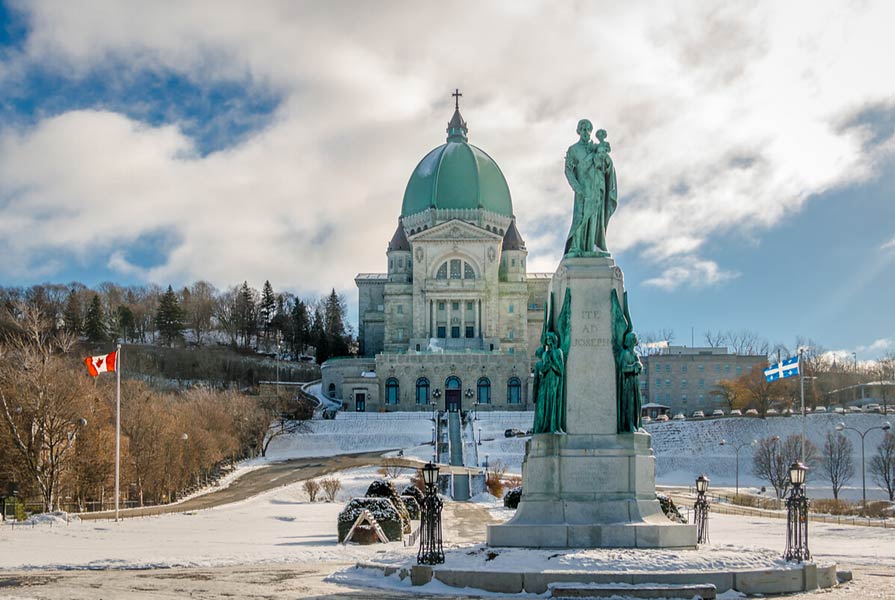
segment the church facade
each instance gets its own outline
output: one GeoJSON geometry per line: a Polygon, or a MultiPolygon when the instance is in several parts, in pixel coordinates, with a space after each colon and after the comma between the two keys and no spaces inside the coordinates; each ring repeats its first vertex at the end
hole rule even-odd
{"type": "Polygon", "coordinates": [[[386,273],[361,273],[356,276],[359,298],[359,358],[333,359],[322,365],[322,390],[330,397],[342,401],[344,411],[374,411],[531,409],[531,369],[539,342],[551,274],[527,273],[527,249],[516,224],[509,187],[498,165],[488,154],[468,142],[468,128],[457,106],[447,128],[447,142],[429,152],[415,168],[406,187],[396,230],[386,249],[386,273]]]}

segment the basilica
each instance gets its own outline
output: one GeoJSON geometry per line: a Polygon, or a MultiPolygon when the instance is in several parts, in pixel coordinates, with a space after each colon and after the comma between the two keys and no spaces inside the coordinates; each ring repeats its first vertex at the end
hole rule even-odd
{"type": "Polygon", "coordinates": [[[447,141],[424,156],[412,173],[406,187],[396,229],[386,249],[387,273],[359,273],[355,279],[359,296],[359,358],[330,359],[322,367],[322,391],[349,411],[480,410],[530,410],[532,406],[530,374],[544,319],[544,307],[552,274],[526,272],[527,249],[516,224],[509,186],[497,163],[485,152],[468,141],[469,130],[457,104],[447,128],[447,141]]]}

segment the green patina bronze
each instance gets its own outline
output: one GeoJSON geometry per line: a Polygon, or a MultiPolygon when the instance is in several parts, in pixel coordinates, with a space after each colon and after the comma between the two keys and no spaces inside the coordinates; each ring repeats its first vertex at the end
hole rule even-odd
{"type": "Polygon", "coordinates": [[[634,433],[641,427],[641,409],[642,403],[639,379],[642,368],[642,364],[634,351],[637,341],[628,309],[627,292],[624,293],[623,306],[619,301],[617,292],[613,288],[611,295],[613,350],[616,366],[617,414],[617,433],[634,433]]]}
{"type": "Polygon", "coordinates": [[[570,290],[566,289],[563,305],[554,328],[553,323],[553,295],[551,291],[545,310],[545,319],[541,339],[541,347],[535,352],[538,359],[534,369],[534,383],[533,390],[536,403],[533,430],[534,434],[545,433],[564,433],[566,428],[565,405],[565,362],[570,344],[571,296],[570,290]]]}
{"type": "Polygon", "coordinates": [[[599,143],[592,142],[591,137],[593,126],[589,120],[583,118],[578,124],[579,141],[568,148],[565,160],[565,175],[574,192],[573,219],[565,247],[565,256],[609,256],[605,237],[608,223],[617,206],[618,195],[615,168],[609,155],[611,148],[606,139],[606,131],[602,129],[596,132],[599,143]]]}
{"type": "Polygon", "coordinates": [[[481,209],[509,217],[514,215],[509,187],[503,174],[496,162],[484,151],[468,142],[468,126],[460,113],[457,102],[453,116],[448,124],[446,143],[430,151],[418,164],[408,182],[403,199],[401,216],[406,217],[430,209],[481,209]]]}

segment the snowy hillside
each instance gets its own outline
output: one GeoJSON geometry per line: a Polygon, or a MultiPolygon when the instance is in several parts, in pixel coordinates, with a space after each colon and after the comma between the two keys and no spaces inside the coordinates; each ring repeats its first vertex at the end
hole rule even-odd
{"type": "MultiPolygon", "coordinates": [[[[775,435],[784,438],[801,433],[801,417],[776,417],[765,419],[741,417],[730,417],[717,419],[659,422],[646,425],[646,429],[652,436],[652,445],[657,458],[657,479],[659,483],[678,485],[690,484],[697,474],[704,473],[712,479],[713,485],[734,486],[736,467],[733,444],[748,444],[753,440],[775,435]],[[728,442],[727,446],[718,445],[722,438],[728,442]]],[[[527,431],[533,423],[533,412],[495,412],[480,412],[472,427],[478,437],[481,428],[482,445],[478,446],[479,465],[484,465],[486,457],[491,465],[500,459],[511,472],[520,472],[526,438],[504,438],[504,430],[512,428],[527,431]]],[[[892,418],[877,414],[808,414],[806,432],[809,440],[819,448],[823,447],[826,434],[842,421],[848,426],[863,430],[881,425],[892,418]]],[[[747,446],[740,451],[740,484],[763,486],[765,483],[752,476],[752,449],[747,446]]],[[[867,435],[866,446],[868,461],[882,438],[882,431],[874,431],[867,435]]],[[[855,464],[860,466],[860,437],[853,432],[845,432],[854,445],[855,464]]],[[[848,497],[853,498],[860,494],[860,476],[859,471],[850,483],[851,489],[846,491],[848,497]]],[[[868,497],[882,499],[882,492],[876,489],[868,476],[868,497]]],[[[808,477],[813,486],[825,487],[817,475],[808,477]]]]}
{"type": "Polygon", "coordinates": [[[266,457],[271,460],[283,460],[291,458],[326,456],[359,452],[413,448],[425,444],[430,444],[426,455],[431,453],[432,428],[431,413],[361,413],[339,412],[333,420],[316,419],[310,422],[311,432],[281,437],[272,441],[266,457]]]}

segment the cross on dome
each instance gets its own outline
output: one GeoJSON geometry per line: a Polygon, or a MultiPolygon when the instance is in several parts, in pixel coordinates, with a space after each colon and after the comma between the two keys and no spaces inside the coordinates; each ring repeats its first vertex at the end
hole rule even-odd
{"type": "Polygon", "coordinates": [[[447,142],[467,142],[468,127],[465,121],[462,117],[459,111],[459,97],[463,95],[457,87],[452,95],[455,99],[455,110],[451,119],[448,125],[447,131],[448,135],[447,142]]]}
{"type": "Polygon", "coordinates": [[[455,98],[455,110],[459,110],[459,99],[463,94],[459,92],[459,88],[455,88],[455,92],[451,95],[455,98]]]}

